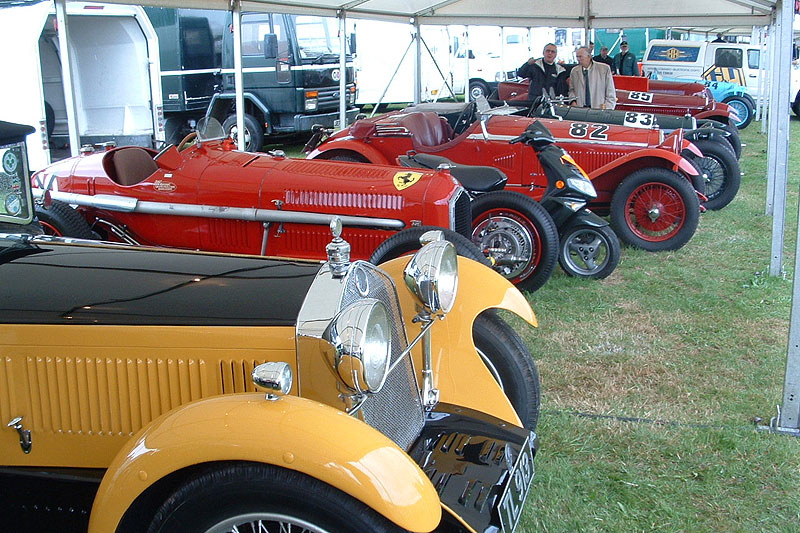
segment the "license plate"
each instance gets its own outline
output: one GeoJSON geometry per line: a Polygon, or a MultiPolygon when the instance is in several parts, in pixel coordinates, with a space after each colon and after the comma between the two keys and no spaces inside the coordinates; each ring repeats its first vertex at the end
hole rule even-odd
{"type": "Polygon", "coordinates": [[[510,533],[515,529],[522,513],[526,497],[535,472],[532,450],[527,439],[522,447],[520,454],[511,472],[509,481],[501,498],[498,509],[502,529],[503,533],[510,533]]]}

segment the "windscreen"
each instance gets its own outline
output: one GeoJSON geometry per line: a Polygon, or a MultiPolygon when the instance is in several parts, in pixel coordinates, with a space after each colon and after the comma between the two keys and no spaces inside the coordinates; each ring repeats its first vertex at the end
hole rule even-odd
{"type": "Polygon", "coordinates": [[[218,140],[226,137],[223,127],[217,119],[213,117],[203,117],[197,124],[197,138],[200,142],[205,141],[218,140]]]}
{"type": "MultiPolygon", "coordinates": [[[[340,47],[338,22],[336,18],[301,15],[297,15],[292,17],[295,23],[295,29],[300,56],[305,59],[314,59],[324,56],[339,55],[340,47]]],[[[346,48],[345,53],[350,52],[346,48]]]]}

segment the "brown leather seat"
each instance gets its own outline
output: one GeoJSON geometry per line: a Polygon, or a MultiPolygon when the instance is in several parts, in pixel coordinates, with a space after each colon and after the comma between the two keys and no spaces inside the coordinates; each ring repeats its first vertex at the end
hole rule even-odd
{"type": "Polygon", "coordinates": [[[127,186],[134,185],[142,181],[154,173],[158,168],[157,164],[150,153],[145,149],[138,147],[124,147],[114,151],[112,160],[113,174],[111,177],[118,185],[127,186]]]}
{"type": "Polygon", "coordinates": [[[421,146],[434,147],[450,140],[451,133],[449,124],[441,117],[433,112],[413,112],[407,114],[400,119],[399,123],[407,129],[411,134],[413,141],[421,146]]]}

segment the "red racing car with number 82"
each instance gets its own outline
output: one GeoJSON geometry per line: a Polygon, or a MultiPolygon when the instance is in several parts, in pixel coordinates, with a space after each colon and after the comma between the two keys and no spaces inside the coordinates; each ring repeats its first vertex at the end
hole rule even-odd
{"type": "MultiPolygon", "coordinates": [[[[600,214],[610,214],[612,227],[623,242],[650,251],[679,249],[690,240],[698,224],[704,183],[695,165],[685,158],[683,154],[702,157],[702,153],[677,130],[668,135],[661,131],[587,122],[568,121],[517,116],[527,110],[509,106],[490,108],[484,102],[422,104],[399,111],[358,121],[349,128],[329,137],[310,152],[308,158],[383,164],[390,164],[409,152],[437,154],[460,164],[488,165],[498,168],[509,177],[506,189],[524,194],[536,200],[541,199],[547,187],[545,173],[534,151],[523,144],[509,144],[536,120],[543,122],[553,135],[557,144],[567,151],[586,172],[597,192],[597,198],[589,205],[600,214]]],[[[473,227],[480,222],[479,214],[474,213],[473,227]]]]}

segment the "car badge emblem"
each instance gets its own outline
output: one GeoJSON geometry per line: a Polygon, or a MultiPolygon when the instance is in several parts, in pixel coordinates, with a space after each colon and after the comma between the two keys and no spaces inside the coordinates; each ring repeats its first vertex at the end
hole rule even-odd
{"type": "Polygon", "coordinates": [[[355,271],[355,285],[358,292],[361,297],[367,297],[369,294],[369,285],[368,278],[367,274],[363,268],[357,268],[355,271]]]}
{"type": "Polygon", "coordinates": [[[331,72],[331,77],[333,81],[339,81],[341,77],[341,74],[339,69],[333,69],[331,72]]]}
{"type": "Polygon", "coordinates": [[[161,180],[157,180],[152,184],[155,190],[163,192],[171,192],[175,191],[177,187],[174,183],[166,181],[161,180]]]}
{"type": "Polygon", "coordinates": [[[393,183],[395,187],[399,192],[410,187],[419,181],[422,177],[422,173],[416,172],[401,172],[396,172],[393,178],[393,183]]]}

